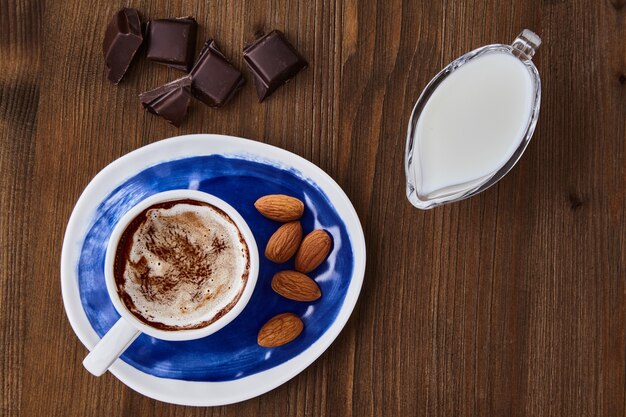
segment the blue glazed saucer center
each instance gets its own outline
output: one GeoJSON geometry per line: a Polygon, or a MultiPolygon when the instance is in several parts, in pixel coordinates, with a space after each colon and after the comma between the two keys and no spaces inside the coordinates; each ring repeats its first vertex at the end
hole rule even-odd
{"type": "Polygon", "coordinates": [[[222,330],[205,338],[186,342],[161,341],[142,334],[121,357],[125,362],[146,373],[158,377],[194,381],[227,381],[244,377],[275,367],[293,358],[308,348],[324,334],[334,322],[346,296],[354,266],[354,257],[347,228],[326,196],[312,181],[302,177],[298,171],[285,169],[263,162],[214,155],[187,158],[160,163],[146,169],[127,179],[105,198],[98,207],[83,242],[77,269],[81,302],[91,325],[101,338],[119,318],[108,296],[104,279],[104,261],[108,239],[116,223],[126,211],[146,197],[164,191],[176,189],[196,189],[210,193],[224,200],[238,210],[252,230],[260,250],[260,265],[258,281],[251,299],[241,314],[222,330]],[[313,303],[302,303],[288,300],[273,292],[270,286],[271,277],[280,270],[293,269],[293,260],[279,266],[268,261],[263,255],[267,241],[280,224],[262,217],[254,207],[254,201],[267,194],[287,194],[305,201],[306,210],[301,222],[305,233],[321,227],[333,236],[333,249],[328,259],[309,275],[321,286],[322,298],[313,303]],[[301,317],[305,325],[303,333],[294,341],[279,348],[268,349],[257,346],[257,333],[262,325],[273,316],[283,312],[293,312],[301,317]]]}

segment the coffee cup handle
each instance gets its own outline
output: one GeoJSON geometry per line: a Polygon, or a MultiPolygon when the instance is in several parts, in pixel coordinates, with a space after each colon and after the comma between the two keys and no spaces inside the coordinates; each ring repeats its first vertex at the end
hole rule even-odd
{"type": "Polygon", "coordinates": [[[96,376],[101,376],[119,357],[127,348],[139,335],[140,331],[123,318],[120,318],[91,351],[83,361],[83,366],[91,373],[96,376]]]}

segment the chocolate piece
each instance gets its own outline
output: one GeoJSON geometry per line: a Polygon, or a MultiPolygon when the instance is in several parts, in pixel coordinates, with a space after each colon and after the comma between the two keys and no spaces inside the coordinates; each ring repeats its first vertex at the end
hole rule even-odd
{"type": "Polygon", "coordinates": [[[144,108],[154,114],[161,116],[177,127],[181,125],[187,114],[188,108],[191,98],[190,90],[191,82],[191,76],[188,75],[179,79],[166,84],[155,89],[140,94],[139,97],[144,108]]]}
{"type": "Polygon", "coordinates": [[[274,30],[244,49],[244,59],[249,69],[253,73],[258,96],[260,102],[269,96],[279,87],[295,76],[298,72],[307,67],[306,61],[285,38],[281,31],[274,30]]]}
{"type": "Polygon", "coordinates": [[[148,47],[147,58],[157,63],[169,66],[184,71],[189,72],[193,63],[195,51],[197,24],[193,17],[182,17],[174,19],[162,19],[150,21],[148,25],[148,47]]]}
{"type": "Polygon", "coordinates": [[[245,82],[241,72],[232,66],[218,48],[214,40],[209,39],[205,44],[201,52],[199,57],[191,71],[192,81],[192,94],[197,98],[209,106],[216,107],[221,107],[232,98],[245,82]]]}
{"type": "Polygon", "coordinates": [[[112,17],[107,27],[103,43],[103,53],[107,70],[107,78],[115,84],[120,82],[128,68],[133,58],[143,41],[140,18],[137,10],[129,8],[122,8],[112,17]]]}

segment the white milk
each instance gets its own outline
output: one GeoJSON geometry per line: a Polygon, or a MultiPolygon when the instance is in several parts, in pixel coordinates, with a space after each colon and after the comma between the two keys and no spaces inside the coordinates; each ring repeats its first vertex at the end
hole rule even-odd
{"type": "Polygon", "coordinates": [[[413,169],[421,169],[421,186],[419,193],[430,198],[451,193],[467,187],[474,183],[478,184],[496,172],[508,161],[523,139],[534,103],[534,82],[530,72],[520,60],[509,54],[501,52],[495,52],[473,59],[456,70],[439,85],[426,104],[418,120],[415,132],[420,164],[413,164],[413,169]]]}

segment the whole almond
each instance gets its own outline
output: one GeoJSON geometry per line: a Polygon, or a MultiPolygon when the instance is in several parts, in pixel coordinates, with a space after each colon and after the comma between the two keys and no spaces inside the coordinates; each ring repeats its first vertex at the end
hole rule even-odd
{"type": "Polygon", "coordinates": [[[321,292],[317,283],[306,275],[296,271],[287,270],[276,273],[272,279],[271,286],[273,290],[284,297],[292,300],[308,302],[318,300],[321,296],[321,292]]]}
{"type": "Polygon", "coordinates": [[[267,244],[265,252],[266,258],[275,263],[283,263],[287,261],[295,254],[299,247],[302,239],[302,228],[299,221],[294,221],[285,224],[278,228],[274,234],[270,238],[267,244]]]}
{"type": "Polygon", "coordinates": [[[332,244],[331,236],[325,231],[321,229],[317,229],[310,233],[304,238],[296,255],[295,262],[295,266],[296,270],[303,273],[307,273],[312,271],[322,264],[327,257],[330,251],[332,244]]]}
{"type": "Polygon", "coordinates": [[[299,336],[303,329],[304,325],[300,318],[296,315],[292,313],[281,313],[269,320],[259,331],[257,340],[259,345],[263,347],[278,347],[290,342],[299,336]]]}
{"type": "Polygon", "coordinates": [[[273,195],[267,195],[258,199],[254,204],[256,208],[264,217],[281,222],[287,222],[300,219],[304,211],[304,203],[297,198],[281,194],[275,194],[273,195]]]}

